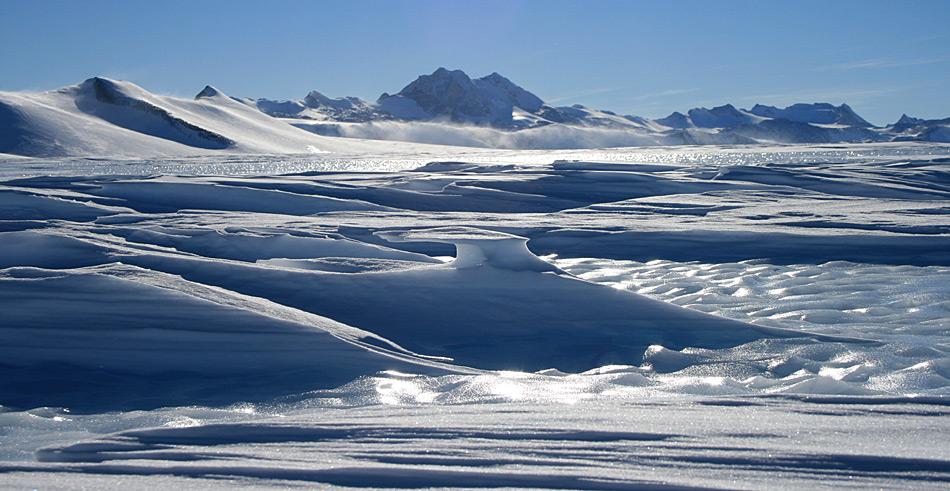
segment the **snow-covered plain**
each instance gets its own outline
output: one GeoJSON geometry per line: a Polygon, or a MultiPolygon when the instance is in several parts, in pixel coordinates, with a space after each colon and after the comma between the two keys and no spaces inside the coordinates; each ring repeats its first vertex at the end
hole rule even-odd
{"type": "Polygon", "coordinates": [[[543,151],[432,150],[421,156],[405,148],[300,156],[241,155],[145,160],[0,159],[0,485],[11,488],[298,487],[508,487],[606,489],[776,488],[946,488],[950,476],[950,187],[950,146],[934,144],[671,148],[543,151]]]}

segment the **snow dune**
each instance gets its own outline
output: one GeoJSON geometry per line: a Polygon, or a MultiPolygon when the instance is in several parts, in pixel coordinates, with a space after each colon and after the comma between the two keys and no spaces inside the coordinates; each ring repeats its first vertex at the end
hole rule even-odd
{"type": "Polygon", "coordinates": [[[211,404],[243,397],[257,400],[302,390],[335,387],[367,373],[391,369],[427,373],[443,373],[464,368],[446,367],[417,356],[370,333],[266,301],[184,281],[176,277],[125,266],[113,265],[65,270],[9,267],[0,281],[0,290],[9,306],[5,309],[2,352],[6,375],[2,384],[5,403],[19,406],[62,405],[84,410],[106,407],[133,407],[201,402],[211,404]],[[44,391],[21,391],[23,386],[44,387],[44,391]],[[143,316],[157,304],[162,307],[143,316]]]}

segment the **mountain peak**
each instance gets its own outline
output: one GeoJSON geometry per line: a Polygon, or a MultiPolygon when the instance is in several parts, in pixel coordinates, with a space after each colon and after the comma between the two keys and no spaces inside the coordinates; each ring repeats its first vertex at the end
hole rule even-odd
{"type": "Polygon", "coordinates": [[[674,113],[667,117],[656,121],[661,124],[675,128],[686,128],[690,127],[707,128],[731,128],[755,122],[758,118],[749,112],[741,111],[731,104],[726,104],[708,109],[704,107],[690,109],[685,116],[680,113],[674,113]]]}
{"type": "Polygon", "coordinates": [[[98,100],[103,102],[116,103],[133,99],[146,98],[151,95],[140,87],[130,82],[111,79],[97,76],[88,79],[77,86],[73,86],[64,90],[77,90],[81,94],[93,97],[98,100]]]}
{"type": "Polygon", "coordinates": [[[899,119],[896,124],[914,124],[923,121],[922,119],[910,116],[905,113],[904,112],[899,119]]]}
{"type": "Polygon", "coordinates": [[[305,96],[304,101],[305,105],[309,107],[318,107],[322,106],[327,105],[333,100],[329,97],[316,90],[312,90],[305,96]]]}
{"type": "Polygon", "coordinates": [[[461,82],[468,80],[469,81],[472,79],[463,71],[458,69],[452,70],[447,69],[444,67],[440,67],[432,73],[428,75],[422,75],[417,78],[417,80],[426,78],[447,79],[452,79],[461,82]]]}
{"type": "Polygon", "coordinates": [[[672,128],[681,129],[688,128],[691,124],[691,123],[686,115],[677,111],[675,111],[668,116],[664,118],[657,119],[656,122],[665,126],[672,128]]]}
{"type": "Polygon", "coordinates": [[[195,99],[210,98],[225,95],[214,87],[210,85],[206,85],[195,97],[195,99]]]}
{"type": "Polygon", "coordinates": [[[408,115],[413,119],[421,117],[447,117],[453,121],[466,123],[487,124],[494,126],[507,126],[511,124],[513,108],[517,107],[529,112],[536,112],[544,105],[542,100],[496,72],[484,77],[472,80],[463,70],[450,70],[440,67],[431,74],[420,76],[394,96],[384,95],[380,97],[379,102],[385,110],[396,111],[398,115],[408,115]]]}
{"type": "Polygon", "coordinates": [[[91,90],[117,90],[126,84],[131,84],[128,82],[124,82],[104,77],[95,76],[87,79],[80,84],[79,85],[80,88],[91,90]]]}
{"type": "Polygon", "coordinates": [[[892,129],[896,131],[904,131],[926,122],[924,119],[909,116],[906,114],[902,114],[898,121],[891,125],[892,129]]]}
{"type": "Polygon", "coordinates": [[[497,72],[492,72],[491,74],[473,81],[477,85],[484,90],[494,92],[493,96],[505,99],[514,106],[529,112],[537,112],[544,104],[543,100],[510,80],[497,72]]]}
{"type": "Polygon", "coordinates": [[[838,106],[825,102],[817,102],[813,103],[798,103],[790,105],[782,109],[772,106],[767,106],[756,104],[749,112],[761,117],[776,119],[786,119],[794,122],[814,124],[838,124],[852,126],[868,127],[872,125],[855,113],[853,109],[845,103],[838,106]]]}

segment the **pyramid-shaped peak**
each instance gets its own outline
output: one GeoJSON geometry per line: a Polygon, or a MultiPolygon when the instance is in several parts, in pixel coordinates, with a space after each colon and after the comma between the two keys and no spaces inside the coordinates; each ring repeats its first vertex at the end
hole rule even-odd
{"type": "Polygon", "coordinates": [[[220,96],[223,96],[224,94],[214,87],[210,85],[206,85],[195,97],[195,99],[208,98],[220,96]]]}
{"type": "Polygon", "coordinates": [[[508,81],[510,80],[506,77],[505,77],[497,72],[492,72],[492,73],[481,78],[484,80],[501,81],[508,81]]]}

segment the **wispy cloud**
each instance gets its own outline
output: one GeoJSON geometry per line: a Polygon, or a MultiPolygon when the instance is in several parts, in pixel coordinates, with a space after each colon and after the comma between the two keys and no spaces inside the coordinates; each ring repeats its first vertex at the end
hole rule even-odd
{"type": "Polygon", "coordinates": [[[896,93],[900,93],[921,88],[921,85],[905,85],[903,86],[893,86],[866,88],[839,88],[829,89],[821,88],[772,93],[740,96],[736,101],[742,103],[785,104],[797,102],[851,102],[867,100],[891,96],[896,93]]]}
{"type": "Polygon", "coordinates": [[[935,64],[950,61],[950,57],[937,57],[939,58],[907,59],[881,58],[860,60],[818,67],[815,69],[821,71],[830,70],[846,70],[877,69],[894,68],[935,64]]]}
{"type": "Polygon", "coordinates": [[[687,88],[685,89],[670,89],[657,92],[639,95],[628,99],[630,101],[647,101],[666,98],[674,96],[697,92],[699,88],[687,88]]]}
{"type": "Polygon", "coordinates": [[[602,87],[588,90],[567,95],[560,96],[548,99],[546,102],[551,103],[557,103],[575,100],[579,98],[587,97],[617,92],[630,89],[627,87],[602,87]]]}

